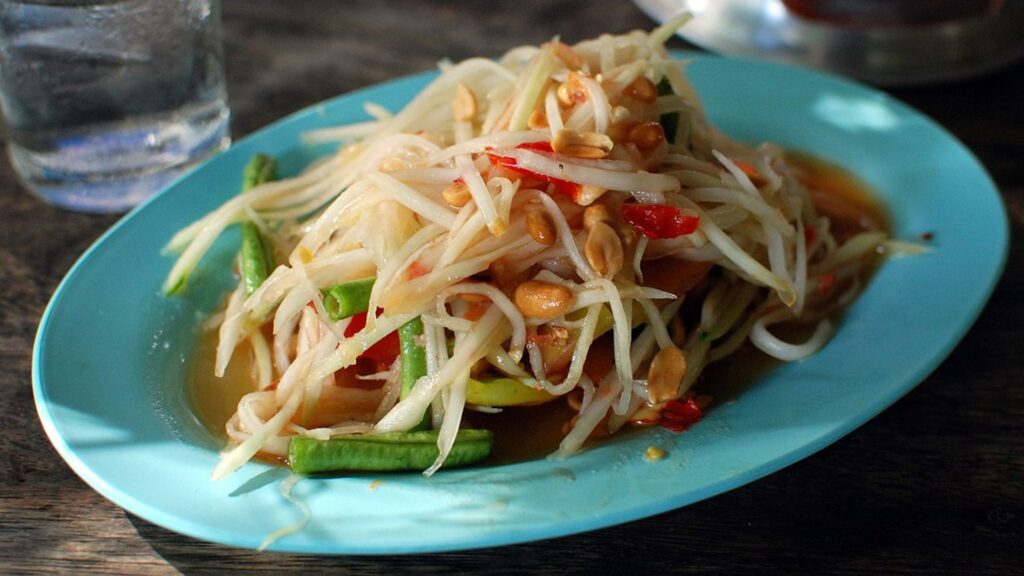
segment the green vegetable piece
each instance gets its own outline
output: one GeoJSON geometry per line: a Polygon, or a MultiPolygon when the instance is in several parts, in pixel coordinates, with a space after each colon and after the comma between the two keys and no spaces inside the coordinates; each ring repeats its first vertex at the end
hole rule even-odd
{"type": "Polygon", "coordinates": [[[423,333],[423,324],[421,318],[417,317],[403,325],[398,330],[400,346],[401,370],[401,399],[405,399],[411,391],[418,379],[426,375],[427,370],[425,349],[418,340],[423,333]]]}
{"type": "Polygon", "coordinates": [[[371,292],[375,281],[375,277],[361,279],[334,285],[324,290],[324,306],[332,320],[336,321],[347,318],[359,313],[367,311],[371,292]]]}
{"type": "MultiPolygon", "coordinates": [[[[274,261],[272,249],[268,241],[262,237],[258,228],[252,222],[242,221],[241,271],[242,279],[245,285],[247,294],[254,292],[264,281],[273,267],[274,261]]],[[[277,164],[273,157],[263,154],[255,154],[243,171],[242,193],[246,192],[257,185],[277,179],[277,164]]],[[[188,279],[188,273],[184,273],[174,285],[164,292],[169,296],[179,294],[184,290],[188,279]]]]}
{"type": "Polygon", "coordinates": [[[554,399],[555,397],[543,390],[536,389],[518,380],[510,378],[496,378],[488,380],[480,380],[470,379],[467,384],[466,395],[466,402],[476,405],[502,407],[540,404],[554,399]]]}
{"type": "MultiPolygon", "coordinates": [[[[400,349],[401,389],[400,398],[405,399],[412,390],[417,381],[427,373],[426,356],[425,349],[420,340],[423,333],[423,324],[421,318],[417,317],[403,325],[398,330],[400,349]]],[[[419,430],[426,429],[428,424],[428,417],[426,414],[423,419],[414,429],[419,430]]]]}
{"type": "Polygon", "coordinates": [[[243,175],[242,192],[245,192],[257,186],[277,179],[277,164],[275,159],[268,155],[259,153],[254,155],[243,171],[243,175]]]}
{"type": "Polygon", "coordinates": [[[251,295],[266,279],[269,275],[274,261],[271,248],[263,237],[258,228],[253,222],[246,221],[241,224],[242,243],[241,248],[241,273],[247,295],[251,295]]]}
{"type": "MultiPolygon", "coordinates": [[[[607,305],[603,305],[599,312],[594,334],[595,339],[605,334],[614,328],[614,318],[610,309],[607,305]]],[[[634,302],[632,317],[632,327],[634,328],[646,321],[643,309],[638,303],[634,302]]],[[[582,309],[567,316],[569,320],[582,320],[585,316],[586,310],[582,309]]]]}
{"type": "MultiPolygon", "coordinates": [[[[289,463],[292,470],[298,473],[317,473],[347,471],[389,471],[422,470],[432,465],[439,455],[437,431],[418,431],[414,432],[398,432],[370,435],[341,436],[327,440],[320,440],[304,437],[294,437],[289,444],[289,463]]],[[[493,444],[493,434],[487,429],[465,429],[458,432],[453,446],[442,467],[449,468],[468,465],[481,461],[489,455],[493,444]]]]}
{"type": "MultiPolygon", "coordinates": [[[[661,115],[659,122],[663,129],[667,141],[671,143],[676,143],[676,136],[678,131],[680,116],[679,112],[672,112],[661,115]]],[[[663,78],[657,86],[659,96],[669,95],[674,93],[670,84],[667,78],[663,78]]]]}
{"type": "MultiPolygon", "coordinates": [[[[274,263],[273,252],[269,243],[260,232],[259,228],[252,221],[244,221],[241,225],[242,242],[241,253],[241,273],[247,294],[252,294],[266,279],[270,273],[274,263]]],[[[264,154],[255,154],[244,169],[242,189],[243,193],[261,184],[277,179],[277,164],[274,158],[264,154]]]]}
{"type": "Polygon", "coordinates": [[[165,290],[165,296],[175,296],[181,293],[186,285],[188,278],[188,274],[183,274],[179,279],[173,286],[165,290]]]}

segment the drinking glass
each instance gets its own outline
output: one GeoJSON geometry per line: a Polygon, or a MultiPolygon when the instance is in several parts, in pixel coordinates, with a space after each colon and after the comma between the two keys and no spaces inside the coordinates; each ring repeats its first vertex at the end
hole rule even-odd
{"type": "Polygon", "coordinates": [[[228,110],[223,75],[219,0],[3,0],[0,4],[0,104],[5,122],[8,158],[24,186],[43,199],[66,209],[98,212],[123,211],[145,199],[193,165],[228,145],[228,110]]]}

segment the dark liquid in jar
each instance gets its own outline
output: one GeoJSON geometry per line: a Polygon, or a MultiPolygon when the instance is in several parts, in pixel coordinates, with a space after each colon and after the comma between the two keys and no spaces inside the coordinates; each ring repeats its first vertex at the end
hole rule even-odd
{"type": "Polygon", "coordinates": [[[854,27],[886,27],[927,25],[978,17],[999,8],[1003,0],[787,0],[783,0],[783,4],[792,12],[804,18],[834,25],[854,27]]]}

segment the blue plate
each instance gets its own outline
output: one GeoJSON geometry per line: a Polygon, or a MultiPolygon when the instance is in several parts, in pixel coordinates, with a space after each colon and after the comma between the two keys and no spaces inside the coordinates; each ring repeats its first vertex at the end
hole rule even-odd
{"type": "MultiPolygon", "coordinates": [[[[1008,231],[1006,214],[991,179],[967,149],[927,117],[870,88],[816,72],[755,62],[698,56],[689,70],[713,121],[734,137],[749,141],[771,141],[819,155],[849,168],[869,183],[887,204],[897,238],[916,239],[923,232],[935,233],[932,253],[886,262],[844,318],[833,340],[813,358],[775,369],[732,403],[714,410],[693,429],[679,436],[659,428],[613,440],[565,461],[542,460],[510,465],[442,472],[429,479],[417,474],[309,479],[298,482],[293,493],[312,508],[312,520],[302,531],[277,541],[270,549],[320,553],[407,553],[493,546],[565,535],[616,524],[683,506],[753,481],[822,449],[884,409],[920,382],[947,356],[981,311],[1005,263],[1008,231]],[[666,459],[648,463],[643,452],[652,444],[668,450],[666,459]]],[[[219,205],[239,189],[241,170],[253,152],[262,151],[281,157],[284,173],[294,172],[323,152],[300,145],[299,134],[314,128],[366,119],[361,105],[369,100],[397,110],[434,76],[425,73],[343,96],[286,118],[242,140],[124,218],[87,251],[58,288],[43,317],[35,345],[33,383],[39,416],[53,444],[76,473],[105,497],[146,520],[194,537],[240,547],[257,547],[268,534],[301,518],[301,513],[279,493],[285,470],[254,462],[220,483],[209,480],[220,445],[190,414],[183,392],[185,368],[200,320],[214,308],[231,281],[230,263],[238,242],[231,233],[221,240],[193,276],[187,297],[164,299],[159,289],[173,261],[159,251],[175,231],[219,205]]]]}

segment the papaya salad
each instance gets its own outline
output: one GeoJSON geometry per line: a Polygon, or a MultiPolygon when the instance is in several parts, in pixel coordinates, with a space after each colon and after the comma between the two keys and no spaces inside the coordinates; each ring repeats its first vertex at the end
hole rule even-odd
{"type": "Polygon", "coordinates": [[[492,432],[467,425],[467,413],[518,410],[528,428],[532,407],[561,401],[573,411],[554,457],[568,457],[593,437],[657,423],[678,431],[697,421],[708,402],[692,393],[706,366],[724,361],[748,343],[782,362],[803,359],[821,349],[833,331],[833,316],[857,295],[876,255],[890,245],[883,225],[806,186],[779,146],[737,143],[711,125],[684,71],[687,62],[673,59],[662,46],[683,22],[682,18],[657,29],[566,44],[558,40],[513,49],[497,60],[478,58],[441,65],[441,73],[398,113],[367,104],[370,121],[307,133],[309,143],[338,142],[338,151],[291,178],[278,178],[275,159],[258,154],[245,170],[243,191],[174,236],[167,248],[178,255],[164,287],[170,295],[187,289],[189,275],[226,228],[241,225],[237,286],[207,325],[218,332],[213,370],[219,377],[239,355],[251,358],[251,386],[226,425],[228,443],[212,477],[224,478],[255,457],[283,461],[300,474],[352,470],[435,470],[480,461],[491,451],[492,432]],[[805,325],[790,342],[780,325],[805,325]]]}

